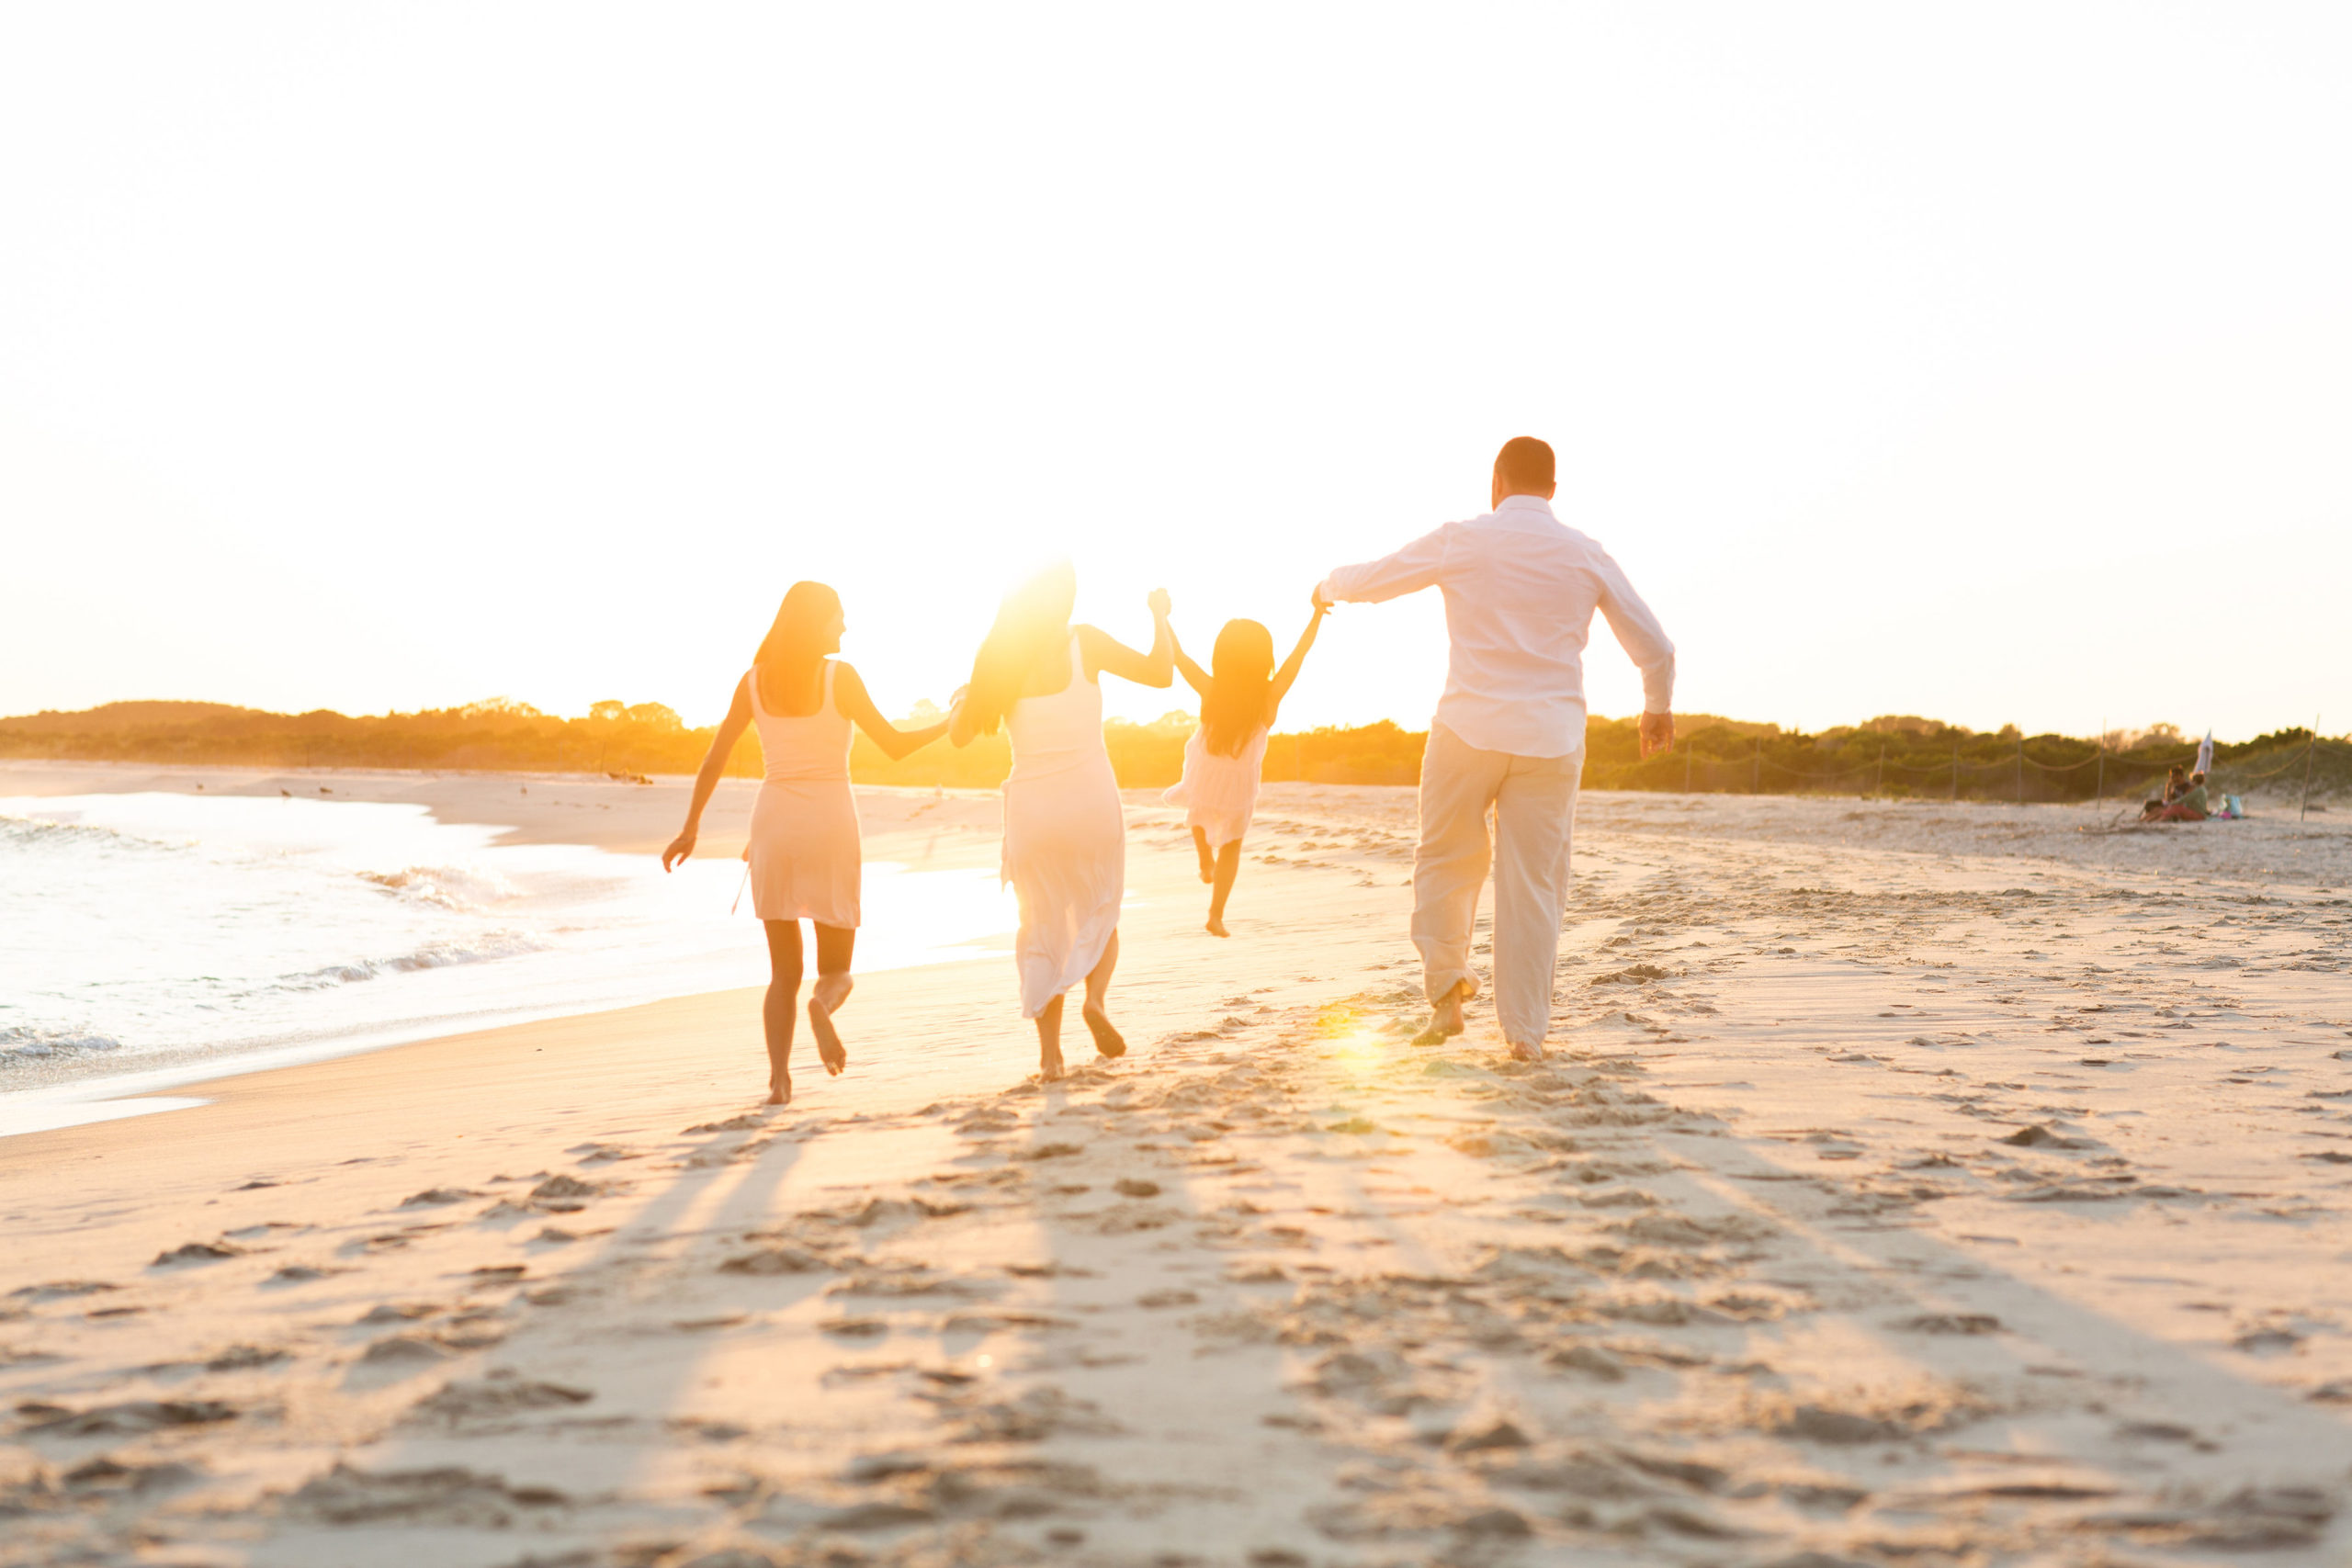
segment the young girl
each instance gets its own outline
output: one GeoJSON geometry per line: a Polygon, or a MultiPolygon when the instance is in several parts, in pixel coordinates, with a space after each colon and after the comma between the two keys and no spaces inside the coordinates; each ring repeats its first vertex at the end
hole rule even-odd
{"type": "Polygon", "coordinates": [[[1236,878],[1242,840],[1253,813],[1267,740],[1282,701],[1297,677],[1329,606],[1319,603],[1286,661],[1274,671],[1272,636],[1261,624],[1250,620],[1231,620],[1220,630],[1212,652],[1213,673],[1204,671],[1178,647],[1175,653],[1176,667],[1202,698],[1201,722],[1186,745],[1182,782],[1163,794],[1167,803],[1184,806],[1199,859],[1202,881],[1213,886],[1205,931],[1220,938],[1229,935],[1222,917],[1236,878]]]}

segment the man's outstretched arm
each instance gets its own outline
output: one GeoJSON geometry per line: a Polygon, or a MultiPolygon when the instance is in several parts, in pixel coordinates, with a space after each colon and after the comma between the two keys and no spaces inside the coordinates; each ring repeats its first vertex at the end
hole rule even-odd
{"type": "Polygon", "coordinates": [[[1315,596],[1317,603],[1357,602],[1380,602],[1432,586],[1439,581],[1444,559],[1444,528],[1439,528],[1379,560],[1337,568],[1317,586],[1315,596]]]}
{"type": "Polygon", "coordinates": [[[1672,698],[1676,666],[1674,647],[1657,618],[1633,587],[1622,569],[1604,553],[1596,564],[1600,582],[1599,605],[1618,641],[1642,674],[1645,691],[1644,713],[1640,724],[1641,753],[1645,758],[1673,744],[1672,698]]]}

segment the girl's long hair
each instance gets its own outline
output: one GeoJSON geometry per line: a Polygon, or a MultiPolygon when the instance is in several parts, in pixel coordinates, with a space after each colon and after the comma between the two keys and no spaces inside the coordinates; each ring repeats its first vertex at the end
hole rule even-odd
{"type": "Polygon", "coordinates": [[[825,646],[830,623],[842,612],[841,601],[832,587],[812,581],[800,581],[789,587],[753,660],[763,706],[775,713],[777,700],[787,700],[809,688],[826,655],[825,646]]]}
{"type": "Polygon", "coordinates": [[[963,705],[975,734],[992,734],[1021,694],[1033,670],[1052,654],[1067,647],[1076,589],[1074,569],[1066,561],[1046,569],[1014,589],[1003,600],[991,628],[977,655],[963,705]]]}
{"type": "Polygon", "coordinates": [[[1201,722],[1207,749],[1219,756],[1238,757],[1258,730],[1267,725],[1274,651],[1270,631],[1254,620],[1238,619],[1227,622],[1216,637],[1212,654],[1210,687],[1202,701],[1201,722]]]}

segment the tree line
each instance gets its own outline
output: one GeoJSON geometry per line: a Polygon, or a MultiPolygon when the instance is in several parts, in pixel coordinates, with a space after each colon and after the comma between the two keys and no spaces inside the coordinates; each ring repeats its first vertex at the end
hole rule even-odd
{"type": "MultiPolygon", "coordinates": [[[[599,702],[576,718],[498,697],[457,707],[359,716],[322,709],[296,715],[204,703],[138,702],[0,719],[0,756],[176,764],[574,773],[632,777],[694,773],[716,730],[690,726],[661,703],[599,702]]],[[[1681,716],[1673,750],[1642,760],[1634,720],[1593,719],[1588,732],[1588,788],[2046,801],[2143,792],[2172,764],[2194,755],[2195,743],[2172,728],[2093,738],[1978,731],[1912,716],[1890,716],[1814,733],[1705,715],[1681,716]]],[[[1279,733],[1270,739],[1264,776],[1271,782],[1397,785],[1416,784],[1426,733],[1385,722],[1279,733]]],[[[853,776],[862,784],[993,788],[1010,770],[1009,744],[1001,733],[957,750],[940,743],[893,763],[860,734],[852,755],[853,776]]],[[[1106,743],[1123,787],[1163,787],[1178,779],[1193,716],[1174,712],[1152,723],[1107,722],[1106,743]]],[[[2309,730],[2290,728],[2215,749],[2217,783],[2286,769],[2307,750],[2309,730]]],[[[758,776],[762,766],[756,734],[747,734],[728,762],[729,775],[758,776]]],[[[910,719],[936,716],[926,703],[910,719]]]]}

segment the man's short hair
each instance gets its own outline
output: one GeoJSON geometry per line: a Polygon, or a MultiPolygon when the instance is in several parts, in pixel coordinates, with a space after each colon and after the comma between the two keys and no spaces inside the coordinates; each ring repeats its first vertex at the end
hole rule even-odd
{"type": "Polygon", "coordinates": [[[1518,436],[1505,442],[1496,460],[1497,471],[1506,483],[1539,491],[1555,485],[1555,460],[1553,448],[1545,442],[1531,436],[1518,436]]]}

